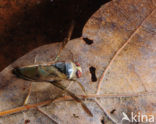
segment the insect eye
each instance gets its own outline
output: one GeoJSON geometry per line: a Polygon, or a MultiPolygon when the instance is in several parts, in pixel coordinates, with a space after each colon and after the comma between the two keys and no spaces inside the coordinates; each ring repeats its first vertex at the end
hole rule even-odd
{"type": "Polygon", "coordinates": [[[80,78],[82,74],[80,70],[79,69],[76,73],[77,78],[80,78]]]}
{"type": "Polygon", "coordinates": [[[75,62],[76,66],[80,66],[80,65],[77,61],[76,64],[75,62]]]}

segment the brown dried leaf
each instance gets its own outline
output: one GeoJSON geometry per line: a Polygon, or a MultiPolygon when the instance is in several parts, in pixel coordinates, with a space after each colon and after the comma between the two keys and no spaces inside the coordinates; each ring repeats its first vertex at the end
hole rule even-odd
{"type": "MultiPolygon", "coordinates": [[[[131,112],[136,113],[141,113],[151,115],[151,114],[155,115],[155,105],[156,101],[155,92],[156,85],[155,84],[156,76],[155,72],[156,54],[156,41],[155,43],[156,35],[156,19],[155,0],[146,0],[142,1],[130,0],[115,0],[103,6],[89,19],[84,28],[82,34],[83,38],[79,38],[68,42],[61,55],[61,60],[72,60],[72,53],[75,61],[78,61],[81,65],[83,69],[83,77],[78,80],[85,86],[88,95],[84,97],[89,98],[84,101],[92,112],[94,117],[89,117],[84,111],[79,104],[73,101],[69,101],[59,100],[46,106],[39,108],[39,110],[30,110],[11,115],[5,116],[0,118],[0,123],[24,123],[25,120],[30,120],[30,123],[35,123],[39,124],[44,123],[52,123],[85,124],[118,123],[122,123],[122,112],[126,113],[130,118],[131,112]],[[96,68],[95,73],[98,80],[93,82],[92,80],[95,75],[91,75],[90,70],[94,71],[96,68]]],[[[0,92],[0,111],[6,110],[20,106],[22,106],[25,98],[28,92],[30,82],[17,78],[10,72],[14,67],[33,64],[35,59],[36,61],[35,65],[52,61],[56,57],[60,44],[56,43],[57,44],[46,45],[36,49],[18,60],[3,70],[0,74],[1,85],[0,92]]],[[[35,103],[45,101],[53,98],[62,94],[62,91],[47,83],[32,83],[32,92],[28,103],[35,103]]],[[[81,88],[75,83],[68,89],[78,95],[83,94],[81,88]]],[[[61,82],[67,86],[70,82],[61,82]]],[[[72,99],[68,97],[63,97],[63,99],[72,99]]],[[[129,122],[123,121],[124,124],[129,122]]]]}

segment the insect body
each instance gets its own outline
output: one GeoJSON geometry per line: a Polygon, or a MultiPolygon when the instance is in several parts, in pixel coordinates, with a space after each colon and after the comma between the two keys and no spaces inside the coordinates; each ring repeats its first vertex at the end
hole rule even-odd
{"type": "Polygon", "coordinates": [[[51,79],[51,81],[54,80],[62,80],[64,79],[69,80],[73,80],[77,78],[80,78],[81,76],[82,70],[79,64],[76,64],[72,62],[57,62],[57,63],[49,65],[42,65],[26,66],[18,68],[15,68],[13,71],[13,73],[17,75],[19,77],[24,78],[22,79],[33,80],[47,80],[51,79]]]}
{"type": "MultiPolygon", "coordinates": [[[[82,73],[82,70],[79,64],[78,63],[68,62],[56,62],[58,63],[47,65],[36,65],[28,66],[17,68],[14,69],[13,72],[17,77],[27,80],[38,82],[48,82],[65,91],[76,101],[80,103],[86,112],[91,116],[93,116],[92,114],[85,104],[73,93],[67,90],[63,85],[59,83],[62,80],[76,80],[76,78],[80,78],[82,73]]],[[[80,84],[81,88],[83,87],[80,84]]]]}

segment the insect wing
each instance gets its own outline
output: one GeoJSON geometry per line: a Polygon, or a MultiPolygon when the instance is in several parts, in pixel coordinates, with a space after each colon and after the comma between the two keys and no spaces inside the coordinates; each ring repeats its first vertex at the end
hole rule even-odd
{"type": "Polygon", "coordinates": [[[14,69],[13,72],[17,77],[22,78],[28,80],[39,81],[51,79],[50,80],[53,78],[55,81],[58,77],[58,79],[66,79],[66,75],[60,72],[58,69],[51,65],[52,66],[47,65],[49,66],[43,65],[45,66],[39,65],[37,66],[32,66],[17,68],[14,69]]]}

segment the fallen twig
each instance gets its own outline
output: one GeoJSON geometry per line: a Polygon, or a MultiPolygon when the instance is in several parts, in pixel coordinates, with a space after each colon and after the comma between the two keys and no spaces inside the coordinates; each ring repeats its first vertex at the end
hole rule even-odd
{"type": "MultiPolygon", "coordinates": [[[[54,103],[62,101],[67,101],[72,100],[74,99],[70,96],[62,96],[64,97],[55,98],[57,99],[52,99],[42,102],[34,104],[30,104],[22,106],[7,110],[3,111],[0,112],[0,116],[3,116],[11,114],[20,112],[31,109],[36,109],[37,107],[41,107],[47,105],[51,103],[54,103]]],[[[78,95],[79,98],[84,99],[100,98],[120,98],[125,97],[123,98],[128,97],[135,97],[149,95],[156,95],[156,92],[141,92],[139,93],[135,93],[119,94],[103,94],[99,95],[95,94],[82,95],[78,95]]]]}

